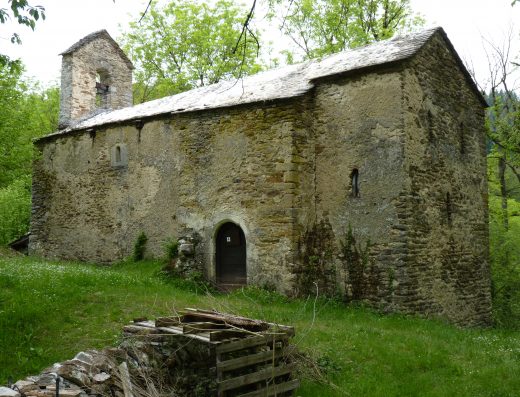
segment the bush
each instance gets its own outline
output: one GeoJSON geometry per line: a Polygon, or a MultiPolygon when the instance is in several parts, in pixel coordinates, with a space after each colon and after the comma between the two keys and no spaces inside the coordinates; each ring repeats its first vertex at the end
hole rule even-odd
{"type": "Polygon", "coordinates": [[[146,244],[148,239],[145,233],[141,232],[138,237],[134,246],[133,256],[133,260],[136,261],[140,261],[144,259],[144,255],[146,248],[146,244]]]}
{"type": "Polygon", "coordinates": [[[21,178],[6,186],[0,189],[0,245],[4,245],[10,242],[24,234],[29,230],[30,221],[31,203],[30,178],[21,178]]]}
{"type": "Polygon", "coordinates": [[[164,246],[165,251],[166,255],[166,258],[169,262],[178,257],[178,250],[179,244],[177,240],[176,239],[172,239],[172,240],[167,241],[164,246]]]}

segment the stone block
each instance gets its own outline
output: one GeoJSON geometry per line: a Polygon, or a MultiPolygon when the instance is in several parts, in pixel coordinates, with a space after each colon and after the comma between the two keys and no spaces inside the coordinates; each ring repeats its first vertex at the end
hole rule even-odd
{"type": "Polygon", "coordinates": [[[33,381],[24,380],[20,380],[15,383],[15,385],[16,389],[20,391],[21,393],[26,394],[30,391],[33,390],[38,390],[39,386],[33,381]]]}
{"type": "Polygon", "coordinates": [[[0,387],[0,397],[20,397],[20,393],[14,390],[7,387],[0,387]]]}

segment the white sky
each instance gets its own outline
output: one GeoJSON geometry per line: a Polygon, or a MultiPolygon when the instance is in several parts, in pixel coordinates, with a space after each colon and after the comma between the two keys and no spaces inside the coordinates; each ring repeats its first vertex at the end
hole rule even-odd
{"type": "MultiPolygon", "coordinates": [[[[106,29],[116,40],[120,33],[119,25],[125,27],[134,15],[134,20],[145,8],[147,0],[69,0],[31,0],[31,4],[43,5],[46,10],[46,20],[37,24],[36,31],[31,33],[30,29],[13,24],[0,25],[0,52],[15,58],[21,58],[25,64],[28,73],[45,84],[59,81],[61,58],[58,54],[86,35],[97,30],[106,29]],[[10,44],[9,39],[11,31],[20,32],[23,42],[21,46],[10,44]]],[[[479,82],[484,85],[487,75],[487,60],[482,45],[482,35],[495,43],[502,43],[507,31],[513,26],[515,54],[520,58],[520,4],[511,8],[511,0],[411,0],[412,9],[421,14],[427,20],[427,26],[442,26],[461,57],[466,61],[472,63],[476,71],[479,82]]],[[[241,0],[246,6],[253,0],[241,0]]],[[[276,27],[270,30],[275,31],[276,27]]]]}

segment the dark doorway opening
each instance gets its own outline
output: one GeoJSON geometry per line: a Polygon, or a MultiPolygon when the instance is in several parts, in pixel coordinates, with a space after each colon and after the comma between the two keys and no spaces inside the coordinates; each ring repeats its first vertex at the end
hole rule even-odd
{"type": "Polygon", "coordinates": [[[246,243],[244,234],[241,228],[234,223],[228,222],[221,226],[217,233],[216,240],[216,273],[217,283],[223,285],[238,286],[247,284],[246,264],[246,243]]]}

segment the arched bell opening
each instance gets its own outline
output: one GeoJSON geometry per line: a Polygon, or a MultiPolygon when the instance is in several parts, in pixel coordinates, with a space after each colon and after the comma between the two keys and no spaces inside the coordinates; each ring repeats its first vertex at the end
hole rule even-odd
{"type": "Polygon", "coordinates": [[[96,77],[95,75],[96,82],[95,89],[96,87],[95,103],[95,107],[99,109],[106,109],[110,107],[109,105],[110,81],[110,77],[107,71],[102,69],[96,71],[96,77]]]}

